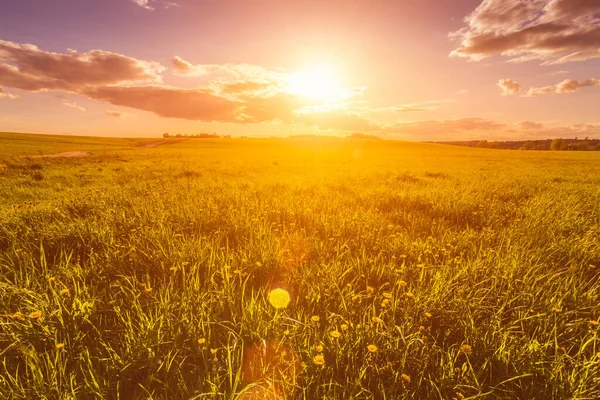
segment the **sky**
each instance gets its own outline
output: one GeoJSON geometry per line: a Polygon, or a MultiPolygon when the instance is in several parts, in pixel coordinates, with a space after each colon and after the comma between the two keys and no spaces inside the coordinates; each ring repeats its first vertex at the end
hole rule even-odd
{"type": "Polygon", "coordinates": [[[155,137],[164,133],[177,134],[215,133],[223,135],[265,137],[307,134],[342,136],[360,132],[391,139],[422,141],[473,140],[523,140],[562,137],[600,137],[600,0],[119,0],[5,0],[0,3],[0,131],[135,137],[155,137]]]}

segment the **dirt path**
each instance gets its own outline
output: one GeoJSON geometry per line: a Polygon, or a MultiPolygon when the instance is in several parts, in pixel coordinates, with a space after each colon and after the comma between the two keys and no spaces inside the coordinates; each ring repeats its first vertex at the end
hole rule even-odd
{"type": "Polygon", "coordinates": [[[141,146],[143,148],[153,148],[167,143],[167,141],[157,141],[153,142],[147,143],[141,146]]]}
{"type": "Polygon", "coordinates": [[[66,152],[51,154],[40,155],[28,156],[22,156],[25,158],[56,158],[63,157],[67,158],[80,157],[85,157],[90,155],[91,153],[88,151],[69,151],[71,152],[66,152]]]}

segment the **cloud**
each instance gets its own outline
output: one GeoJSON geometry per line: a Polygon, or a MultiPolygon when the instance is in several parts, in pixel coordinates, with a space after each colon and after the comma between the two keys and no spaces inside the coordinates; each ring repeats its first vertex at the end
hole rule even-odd
{"type": "Polygon", "coordinates": [[[475,118],[466,118],[443,120],[425,120],[421,121],[396,123],[385,127],[384,130],[387,133],[403,135],[413,139],[422,140],[449,140],[456,137],[463,137],[471,135],[479,136],[484,135],[488,132],[496,132],[506,127],[504,123],[498,122],[483,118],[473,117],[475,118]]]}
{"type": "Polygon", "coordinates": [[[514,95],[518,94],[521,88],[521,85],[517,82],[511,79],[502,79],[498,81],[497,85],[501,88],[503,96],[514,95]]]}
{"type": "Polygon", "coordinates": [[[474,60],[479,60],[495,55],[509,56],[514,63],[540,59],[545,64],[558,64],[600,57],[600,0],[484,0],[472,13],[465,18],[466,27],[449,35],[458,42],[458,47],[452,52],[451,56],[465,57],[474,60]]]}
{"type": "Polygon", "coordinates": [[[151,11],[155,10],[155,6],[150,5],[151,3],[154,4],[158,3],[161,7],[166,8],[176,7],[177,5],[176,3],[171,1],[165,0],[131,0],[132,2],[140,7],[151,11]]]}
{"type": "Polygon", "coordinates": [[[19,96],[9,93],[4,92],[3,88],[0,87],[0,99],[17,99],[19,96]]]}
{"type": "Polygon", "coordinates": [[[600,87],[600,80],[593,78],[584,81],[580,81],[572,79],[566,79],[559,83],[555,85],[540,87],[531,87],[525,96],[530,97],[547,94],[556,94],[571,93],[576,92],[585,87],[593,87],[597,86],[600,87]]]}
{"type": "Polygon", "coordinates": [[[93,50],[87,53],[75,54],[66,54],[47,52],[29,44],[19,44],[7,41],[0,41],[0,85],[9,86],[28,91],[61,90],[75,92],[89,85],[111,85],[138,82],[161,82],[160,75],[165,68],[156,63],[139,60],[119,54],[98,50],[93,50]]]}
{"type": "Polygon", "coordinates": [[[125,118],[130,114],[122,112],[113,110],[106,110],[105,115],[115,118],[125,118]]]}
{"type": "Polygon", "coordinates": [[[331,112],[312,113],[302,114],[298,116],[295,122],[317,127],[321,129],[351,131],[376,132],[381,130],[381,128],[377,123],[366,118],[352,113],[331,112]]]}
{"type": "Polygon", "coordinates": [[[435,110],[439,109],[443,104],[451,103],[455,100],[431,100],[433,101],[428,101],[413,103],[394,106],[394,111],[403,113],[406,112],[421,112],[435,110]]]}
{"type": "Polygon", "coordinates": [[[543,129],[544,125],[541,123],[534,122],[528,121],[523,121],[518,123],[518,125],[520,129],[525,130],[536,130],[543,129]]]}
{"type": "Polygon", "coordinates": [[[78,110],[81,111],[85,112],[86,110],[85,108],[73,102],[63,102],[62,104],[68,107],[70,107],[78,110]]]}

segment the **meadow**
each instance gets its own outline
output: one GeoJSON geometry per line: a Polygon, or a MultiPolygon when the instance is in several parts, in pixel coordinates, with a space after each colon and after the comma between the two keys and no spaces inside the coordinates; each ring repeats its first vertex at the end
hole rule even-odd
{"type": "Polygon", "coordinates": [[[592,152],[509,151],[378,140],[325,138],[167,140],[162,146],[144,149],[143,144],[157,139],[111,139],[0,133],[0,399],[596,399],[600,398],[600,154],[592,152]],[[92,155],[80,158],[34,158],[21,156],[87,150],[92,155]]]}

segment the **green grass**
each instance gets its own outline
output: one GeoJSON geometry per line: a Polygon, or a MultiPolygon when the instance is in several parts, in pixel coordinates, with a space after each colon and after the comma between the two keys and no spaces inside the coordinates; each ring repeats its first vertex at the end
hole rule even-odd
{"type": "Polygon", "coordinates": [[[429,144],[343,139],[186,140],[150,149],[139,149],[139,140],[35,136],[20,152],[13,135],[0,134],[0,397],[10,399],[157,399],[248,398],[260,385],[288,398],[325,399],[449,399],[457,397],[488,399],[594,399],[600,397],[600,344],[597,339],[600,304],[600,155],[592,152],[526,152],[462,148],[429,144]],[[89,149],[91,157],[64,159],[28,159],[19,155],[89,149]],[[267,293],[278,286],[289,291],[292,300],[287,308],[276,310],[267,303],[267,293]],[[324,366],[314,364],[318,345],[323,346],[324,366]],[[250,371],[250,360],[264,360],[262,369],[250,371]]]}

